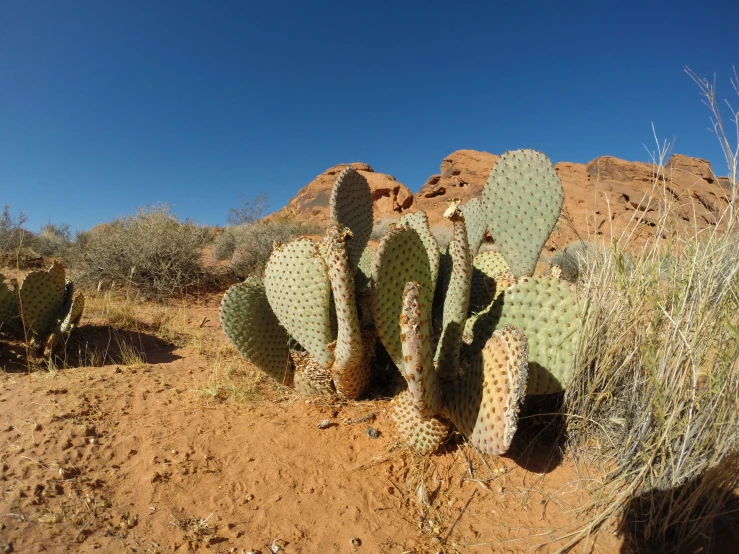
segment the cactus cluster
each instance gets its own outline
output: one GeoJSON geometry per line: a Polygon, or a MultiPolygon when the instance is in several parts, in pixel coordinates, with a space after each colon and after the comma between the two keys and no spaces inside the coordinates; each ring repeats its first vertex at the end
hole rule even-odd
{"type": "Polygon", "coordinates": [[[378,334],[409,386],[395,401],[393,417],[408,442],[420,452],[432,452],[446,436],[450,422],[480,451],[500,455],[508,449],[517,426],[518,407],[526,394],[546,394],[559,391],[566,385],[573,365],[578,322],[577,299],[569,284],[548,276],[532,277],[540,253],[559,216],[563,198],[562,186],[547,156],[530,150],[507,152],[493,169],[483,191],[483,202],[472,201],[463,206],[453,200],[445,214],[452,222],[454,234],[436,283],[428,279],[427,264],[418,226],[399,225],[383,238],[373,265],[373,297],[378,334]],[[501,251],[476,253],[488,229],[501,251]],[[434,329],[432,298],[442,302],[441,324],[434,329]],[[391,247],[392,255],[380,256],[391,247]]]}
{"type": "Polygon", "coordinates": [[[73,282],[66,280],[65,270],[62,264],[56,262],[47,270],[38,270],[27,273],[20,286],[13,279],[8,286],[0,275],[0,330],[16,334],[27,340],[32,351],[36,354],[50,355],[54,353],[67,335],[79,324],[84,310],[84,296],[80,293],[75,294],[73,282]]]}
{"type": "Polygon", "coordinates": [[[446,251],[441,252],[423,211],[405,215],[384,235],[375,252],[366,245],[372,228],[372,202],[367,181],[350,166],[339,175],[331,195],[331,222],[321,243],[305,237],[284,245],[276,244],[265,270],[265,282],[253,276],[228,290],[221,304],[221,323],[228,338],[244,356],[277,381],[303,391],[356,398],[367,389],[374,341],[377,336],[408,385],[393,401],[392,417],[408,442],[421,453],[436,450],[453,425],[480,451],[500,455],[508,449],[517,426],[518,408],[525,395],[554,393],[566,386],[574,360],[578,321],[577,299],[570,284],[550,276],[532,277],[539,255],[560,215],[563,199],[562,185],[547,156],[529,149],[504,153],[490,174],[481,200],[451,201],[445,215],[452,223],[453,237],[446,251]],[[487,232],[494,238],[501,252],[478,252],[487,232]]]}
{"type": "Polygon", "coordinates": [[[309,238],[301,238],[283,245],[276,243],[265,270],[264,282],[253,276],[228,290],[222,301],[220,315],[222,327],[228,338],[241,354],[266,373],[280,382],[307,393],[337,395],[351,400],[361,395],[368,385],[375,335],[367,316],[368,262],[367,244],[372,228],[372,202],[369,183],[353,166],[342,171],[333,187],[330,204],[331,222],[322,241],[317,242],[309,238]]]}

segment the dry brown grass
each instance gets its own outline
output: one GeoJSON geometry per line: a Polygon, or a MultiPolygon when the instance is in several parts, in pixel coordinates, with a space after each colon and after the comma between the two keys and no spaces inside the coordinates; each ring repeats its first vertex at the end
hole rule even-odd
{"type": "MultiPolygon", "coordinates": [[[[716,521],[725,515],[737,519],[736,490],[739,485],[739,281],[739,220],[730,206],[714,228],[675,231],[673,213],[663,213],[657,231],[637,255],[627,261],[627,252],[641,220],[635,215],[631,225],[594,264],[585,267],[580,283],[583,313],[578,364],[567,393],[565,410],[569,417],[568,433],[572,450],[580,458],[616,462],[596,493],[598,498],[581,509],[591,514],[590,523],[569,535],[571,547],[614,518],[619,519],[621,532],[639,543],[650,543],[665,552],[710,534],[716,521]]],[[[666,158],[661,150],[658,165],[666,158]]]]}

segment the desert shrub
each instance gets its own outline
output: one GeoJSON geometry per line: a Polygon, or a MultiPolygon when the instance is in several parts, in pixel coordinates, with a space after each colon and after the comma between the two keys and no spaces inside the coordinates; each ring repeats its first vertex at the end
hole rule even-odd
{"type": "Polygon", "coordinates": [[[51,223],[44,226],[41,231],[35,238],[34,243],[40,255],[46,257],[64,257],[68,252],[72,244],[70,226],[67,224],[53,224],[51,223]]]}
{"type": "Polygon", "coordinates": [[[252,199],[247,199],[241,196],[241,206],[230,209],[227,219],[228,225],[236,226],[254,223],[263,218],[269,208],[268,198],[265,192],[260,192],[257,196],[252,199]]]}
{"type": "Polygon", "coordinates": [[[13,216],[8,205],[5,205],[0,218],[0,265],[23,268],[31,267],[40,260],[41,255],[38,251],[37,237],[32,233],[22,226],[26,221],[26,216],[21,212],[17,217],[13,216]]]}
{"type": "Polygon", "coordinates": [[[218,236],[214,239],[212,250],[213,258],[217,261],[229,260],[232,257],[236,247],[236,239],[235,234],[231,228],[225,230],[218,236]]]}
{"type": "Polygon", "coordinates": [[[436,226],[432,228],[432,233],[436,238],[440,248],[445,249],[447,248],[453,237],[453,230],[451,226],[436,226]]]}
{"type": "Polygon", "coordinates": [[[374,221],[373,229],[369,240],[380,241],[390,228],[390,225],[397,223],[400,217],[388,217],[386,216],[382,218],[374,221]]]}
{"type": "Polygon", "coordinates": [[[286,243],[300,236],[321,233],[319,225],[285,219],[241,225],[227,229],[217,240],[214,246],[214,255],[218,259],[230,259],[229,266],[236,276],[243,278],[252,274],[262,276],[264,267],[272,251],[274,241],[286,243]]]}
{"type": "Polygon", "coordinates": [[[167,204],[159,206],[139,208],[135,215],[122,217],[77,236],[73,258],[75,267],[85,279],[94,283],[106,281],[129,286],[149,296],[167,296],[182,293],[203,283],[208,276],[202,261],[202,248],[208,244],[209,234],[206,229],[190,221],[180,222],[167,204]]]}

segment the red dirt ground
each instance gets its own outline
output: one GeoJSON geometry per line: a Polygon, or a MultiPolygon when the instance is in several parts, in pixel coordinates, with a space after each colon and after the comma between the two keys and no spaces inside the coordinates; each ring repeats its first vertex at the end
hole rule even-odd
{"type": "MultiPolygon", "coordinates": [[[[243,553],[431,553],[554,552],[564,543],[555,539],[586,521],[577,515],[599,473],[562,456],[549,433],[535,426],[519,433],[509,456],[484,458],[458,438],[437,455],[420,458],[402,444],[388,415],[388,397],[339,405],[298,396],[263,379],[232,351],[218,325],[218,294],[202,302],[177,309],[181,347],[153,336],[145,315],[137,331],[124,335],[144,352],[147,363],[116,363],[112,355],[104,365],[26,372],[14,357],[18,350],[6,351],[0,361],[6,368],[0,378],[0,552],[186,552],[196,550],[243,553]],[[229,390],[235,384],[243,391],[235,401],[229,390]],[[321,431],[316,424],[327,418],[333,425],[321,431]],[[375,440],[365,432],[370,426],[380,432],[375,440]],[[376,419],[351,423],[374,412],[376,419]]],[[[105,342],[104,307],[92,302],[71,347],[105,342]]],[[[633,551],[613,531],[616,523],[576,552],[612,553],[633,551]]]]}

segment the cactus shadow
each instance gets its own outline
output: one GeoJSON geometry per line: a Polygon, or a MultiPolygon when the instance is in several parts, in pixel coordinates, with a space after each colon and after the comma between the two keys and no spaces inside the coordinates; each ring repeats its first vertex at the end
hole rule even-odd
{"type": "Polygon", "coordinates": [[[681,486],[664,490],[653,489],[630,499],[619,522],[618,533],[625,538],[620,554],[656,554],[666,552],[677,554],[692,554],[697,552],[716,554],[734,554],[739,552],[739,492],[725,485],[736,482],[732,475],[736,473],[737,458],[735,457],[706,471],[702,476],[689,480],[681,486]]]}
{"type": "Polygon", "coordinates": [[[527,397],[520,409],[518,427],[506,456],[527,471],[541,474],[548,473],[556,469],[563,461],[567,438],[566,419],[562,411],[564,392],[546,395],[532,396],[527,397]]]}
{"type": "Polygon", "coordinates": [[[173,344],[146,332],[117,329],[106,325],[84,325],[74,330],[52,358],[33,356],[24,342],[15,337],[11,337],[0,343],[0,367],[10,373],[28,372],[29,370],[46,368],[67,369],[82,367],[99,367],[110,365],[167,364],[182,358],[174,353],[177,347],[173,344]]]}

